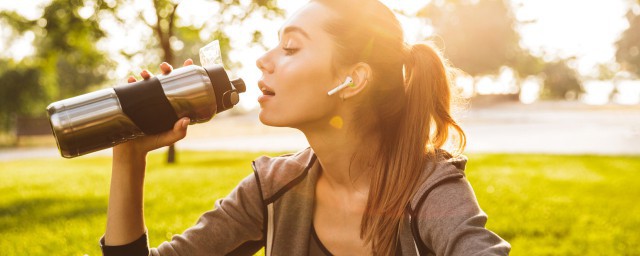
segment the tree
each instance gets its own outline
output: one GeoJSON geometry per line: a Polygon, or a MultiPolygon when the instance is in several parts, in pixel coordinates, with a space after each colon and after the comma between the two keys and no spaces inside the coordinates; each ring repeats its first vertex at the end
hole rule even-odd
{"type": "Polygon", "coordinates": [[[3,130],[8,130],[10,117],[16,114],[36,116],[42,116],[46,114],[44,107],[50,102],[82,93],[92,86],[98,85],[106,81],[106,73],[113,65],[106,55],[96,47],[96,42],[105,37],[105,33],[99,26],[98,15],[113,8],[99,0],[94,7],[92,15],[86,16],[81,15],[80,8],[85,7],[85,0],[53,0],[44,9],[42,16],[34,20],[30,20],[14,12],[6,11],[0,12],[0,21],[13,29],[15,37],[32,32],[35,36],[34,43],[36,47],[34,56],[28,57],[18,63],[12,60],[2,60],[3,66],[0,87],[3,92],[0,96],[0,115],[3,130]]]}
{"type": "MultiPolygon", "coordinates": [[[[187,52],[179,55],[183,55],[192,56],[197,36],[204,27],[197,27],[190,25],[177,27],[179,17],[176,12],[181,2],[180,1],[160,0],[153,0],[153,5],[156,19],[154,23],[149,22],[143,17],[141,12],[140,20],[153,30],[157,40],[156,43],[162,51],[162,60],[176,66],[180,65],[182,59],[176,60],[176,53],[171,43],[180,40],[183,45],[188,45],[191,47],[186,47],[187,52]]],[[[240,0],[218,0],[219,13],[224,14],[218,16],[217,25],[211,37],[220,41],[222,59],[227,62],[227,66],[236,66],[229,62],[226,56],[231,48],[229,35],[225,34],[223,28],[227,25],[243,21],[248,17],[255,12],[260,12],[265,17],[276,15],[282,15],[282,10],[276,6],[276,1],[272,0],[255,0],[250,2],[239,12],[237,8],[233,11],[230,9],[241,5],[240,0]],[[226,12],[231,14],[227,17],[223,17],[226,12]]],[[[175,146],[171,145],[168,150],[167,161],[169,164],[175,162],[175,146]]],[[[260,38],[260,33],[255,29],[251,32],[254,36],[254,42],[260,38]]]]}
{"type": "MultiPolygon", "coordinates": [[[[623,33],[620,39],[616,43],[617,50],[616,53],[616,60],[622,67],[622,69],[640,76],[640,14],[635,13],[630,9],[627,14],[627,19],[629,23],[629,27],[623,33]]],[[[640,8],[640,1],[637,2],[635,8],[640,8]]]]}
{"type": "MultiPolygon", "coordinates": [[[[36,55],[29,59],[38,74],[38,79],[27,80],[34,85],[15,87],[5,86],[3,81],[0,86],[17,90],[33,90],[37,88],[45,93],[46,97],[38,97],[39,104],[45,106],[50,102],[84,93],[87,89],[104,83],[108,79],[107,74],[114,66],[107,53],[97,48],[97,42],[107,36],[100,23],[106,16],[114,18],[121,25],[142,22],[154,32],[155,38],[145,42],[147,47],[138,52],[119,51],[126,58],[132,58],[140,55],[144,56],[150,67],[159,65],[154,56],[160,56],[159,60],[168,62],[175,66],[181,66],[180,62],[187,57],[197,56],[197,49],[202,46],[202,41],[219,40],[226,67],[237,67],[226,56],[231,48],[230,37],[223,29],[227,26],[240,23],[247,18],[260,15],[264,18],[283,16],[283,11],[277,7],[275,0],[255,0],[251,1],[229,0],[210,0],[217,8],[212,19],[200,26],[181,22],[177,10],[181,1],[151,0],[156,20],[146,20],[141,10],[139,16],[132,19],[123,18],[119,15],[122,10],[133,6],[134,0],[115,0],[111,1],[101,0],[54,0],[44,8],[43,17],[33,20],[27,19],[14,12],[1,12],[0,19],[11,26],[19,35],[30,32],[36,35],[34,42],[37,47],[36,55]],[[202,30],[212,31],[208,37],[202,38],[202,30]]],[[[28,108],[23,101],[19,106],[8,108],[2,107],[0,111],[0,121],[17,112],[26,112],[15,108],[28,108]]],[[[17,64],[21,68],[15,72],[1,72],[13,78],[19,77],[30,69],[17,64]]],[[[261,38],[261,34],[255,27],[252,31],[241,31],[252,35],[255,43],[261,38]]],[[[0,106],[11,101],[1,99],[0,106]]],[[[173,161],[174,157],[170,149],[169,160],[173,161]]],[[[13,97],[6,93],[1,97],[13,97]]]]}
{"type": "MultiPolygon", "coordinates": [[[[240,63],[234,63],[229,60],[228,54],[231,49],[231,42],[230,35],[225,31],[226,27],[238,24],[253,16],[258,16],[265,18],[280,17],[284,15],[283,10],[277,7],[275,0],[255,0],[246,2],[238,0],[221,0],[209,1],[216,4],[217,15],[214,15],[202,25],[188,24],[182,23],[177,11],[183,1],[177,0],[152,0],[153,11],[155,16],[155,20],[147,20],[141,11],[138,19],[154,32],[155,39],[150,41],[148,49],[160,49],[161,60],[176,66],[180,65],[184,59],[198,54],[198,49],[203,46],[202,42],[216,40],[220,42],[222,58],[226,67],[238,67],[240,63]],[[210,31],[207,37],[202,38],[201,31],[210,31]],[[176,49],[177,44],[181,45],[180,49],[176,49]]],[[[248,28],[240,33],[253,34],[253,43],[260,43],[261,33],[257,28],[248,28]]],[[[133,53],[128,56],[134,55],[139,53],[133,53]]]]}
{"type": "Polygon", "coordinates": [[[0,130],[10,130],[14,115],[33,115],[43,110],[42,103],[40,99],[46,97],[45,93],[39,86],[39,80],[41,76],[40,69],[32,66],[18,65],[14,62],[10,60],[0,60],[0,99],[1,103],[0,120],[0,130]]]}
{"type": "Polygon", "coordinates": [[[508,60],[508,66],[510,66],[517,71],[518,75],[522,78],[530,76],[536,76],[542,74],[547,64],[542,57],[532,55],[529,51],[521,50],[515,56],[515,58],[508,60]]]}
{"type": "Polygon", "coordinates": [[[570,59],[565,59],[548,63],[544,67],[543,73],[545,77],[544,86],[542,93],[542,97],[548,99],[573,99],[582,92],[577,72],[569,66],[570,59]]]}
{"type": "Polygon", "coordinates": [[[509,65],[517,62],[518,57],[527,53],[519,45],[519,35],[515,29],[516,20],[507,1],[502,0],[443,0],[439,1],[432,1],[417,14],[429,20],[434,29],[435,37],[440,37],[444,43],[444,54],[454,65],[473,76],[496,73],[502,66],[509,65]]]}

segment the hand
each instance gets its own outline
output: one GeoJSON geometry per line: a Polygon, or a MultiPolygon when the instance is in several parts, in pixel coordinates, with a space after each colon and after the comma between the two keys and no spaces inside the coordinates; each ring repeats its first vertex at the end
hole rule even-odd
{"type": "MultiPolygon", "coordinates": [[[[173,129],[169,131],[154,135],[140,137],[135,139],[115,146],[114,149],[114,155],[119,152],[125,152],[144,155],[148,152],[159,148],[171,145],[182,139],[186,136],[187,127],[190,121],[189,117],[185,117],[178,120],[174,125],[173,129]]],[[[174,69],[171,65],[165,62],[159,65],[163,76],[168,74],[174,69]]],[[[140,74],[144,80],[150,79],[154,75],[147,70],[143,70],[140,74]]],[[[129,83],[133,83],[137,81],[134,76],[131,76],[127,79],[129,83]]],[[[192,65],[194,61],[188,59],[184,62],[184,66],[192,65]]]]}

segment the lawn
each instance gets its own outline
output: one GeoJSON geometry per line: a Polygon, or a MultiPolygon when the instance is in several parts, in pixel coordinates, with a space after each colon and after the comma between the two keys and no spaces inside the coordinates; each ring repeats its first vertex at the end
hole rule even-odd
{"type": "MultiPolygon", "coordinates": [[[[512,255],[640,255],[640,203],[640,157],[524,155],[472,154],[467,169],[467,175],[485,212],[489,214],[488,227],[510,242],[513,246],[512,255]]],[[[0,162],[0,255],[100,255],[98,241],[104,231],[110,171],[110,158],[86,156],[75,159],[43,159],[0,162]]],[[[145,193],[145,212],[151,245],[155,246],[194,224],[200,214],[212,208],[215,200],[224,196],[244,177],[252,173],[251,160],[263,154],[234,152],[179,152],[179,164],[171,166],[163,164],[163,154],[153,154],[149,157],[145,193]]]]}

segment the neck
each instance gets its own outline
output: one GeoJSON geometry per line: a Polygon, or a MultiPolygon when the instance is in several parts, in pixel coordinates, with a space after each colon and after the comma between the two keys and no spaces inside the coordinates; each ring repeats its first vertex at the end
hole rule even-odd
{"type": "Polygon", "coordinates": [[[302,128],[300,129],[305,135],[311,147],[314,151],[322,168],[322,177],[335,189],[343,189],[349,191],[363,193],[368,193],[370,182],[372,165],[377,147],[378,142],[377,138],[356,132],[362,127],[354,127],[353,122],[347,122],[351,119],[344,118],[343,126],[336,125],[335,117],[334,121],[328,120],[323,124],[311,126],[315,128],[306,129],[302,128]]]}

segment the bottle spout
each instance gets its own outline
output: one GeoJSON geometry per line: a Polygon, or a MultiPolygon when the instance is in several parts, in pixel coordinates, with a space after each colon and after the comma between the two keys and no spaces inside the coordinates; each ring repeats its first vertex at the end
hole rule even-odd
{"type": "Polygon", "coordinates": [[[246,87],[245,83],[242,78],[238,78],[231,81],[231,82],[233,86],[237,91],[238,93],[242,93],[246,92],[246,87]]]}

